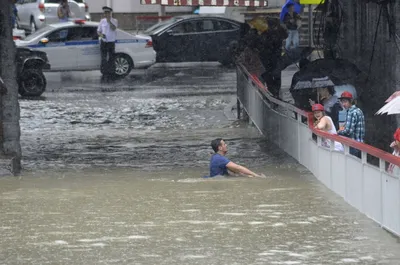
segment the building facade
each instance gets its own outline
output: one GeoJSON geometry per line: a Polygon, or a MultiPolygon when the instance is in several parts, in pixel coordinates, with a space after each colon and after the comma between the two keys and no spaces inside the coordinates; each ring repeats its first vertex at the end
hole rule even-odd
{"type": "MultiPolygon", "coordinates": [[[[101,19],[103,6],[108,6],[113,9],[114,17],[118,19],[121,28],[129,30],[145,27],[156,22],[151,18],[145,19],[146,16],[153,17],[161,16],[163,15],[170,16],[186,14],[192,14],[196,6],[163,6],[154,4],[148,5],[141,4],[141,0],[85,0],[89,7],[89,11],[92,17],[92,20],[97,21],[101,19]]],[[[280,8],[287,0],[268,0],[268,8],[280,8]]]]}
{"type": "MultiPolygon", "coordinates": [[[[108,6],[112,8],[114,17],[118,19],[120,28],[131,30],[146,26],[146,24],[150,24],[154,23],[157,19],[141,19],[141,17],[148,16],[156,17],[162,15],[164,11],[160,5],[142,5],[139,0],[85,0],[89,7],[89,11],[92,17],[92,20],[96,21],[100,20],[103,12],[102,9],[103,6],[108,6]]],[[[165,7],[165,15],[172,15],[189,14],[193,13],[194,7],[189,6],[175,7],[171,7],[167,6],[169,7],[165,7]]]]}
{"type": "Polygon", "coordinates": [[[352,62],[362,71],[362,75],[356,80],[356,87],[360,96],[359,105],[364,112],[366,119],[366,124],[367,130],[366,141],[382,149],[390,151],[389,145],[393,138],[393,133],[398,124],[395,115],[388,116],[384,115],[375,116],[375,112],[385,104],[385,100],[394,92],[400,89],[400,40],[398,36],[400,35],[400,20],[399,15],[400,9],[400,5],[399,1],[391,0],[392,1],[341,0],[341,4],[344,12],[343,17],[342,28],[339,41],[341,53],[341,57],[352,62]]]}

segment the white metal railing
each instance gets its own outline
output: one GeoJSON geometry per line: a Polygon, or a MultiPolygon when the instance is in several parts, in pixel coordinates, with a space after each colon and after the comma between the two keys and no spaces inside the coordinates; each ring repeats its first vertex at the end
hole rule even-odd
{"type": "Polygon", "coordinates": [[[327,133],[313,128],[312,123],[312,113],[301,110],[292,105],[270,96],[266,87],[255,77],[248,73],[242,65],[237,65],[237,93],[238,99],[252,121],[262,134],[274,142],[282,149],[311,171],[321,182],[333,191],[344,198],[348,203],[395,235],[400,236],[400,177],[389,174],[386,169],[388,162],[400,166],[400,158],[366,144],[357,142],[348,138],[327,133]],[[345,148],[344,153],[333,150],[334,146],[332,143],[330,149],[321,145],[322,139],[328,139],[342,143],[345,148]],[[349,146],[361,150],[361,159],[349,153],[349,146]],[[372,158],[376,160],[378,165],[374,165],[368,161],[372,158]],[[312,139],[314,134],[317,140],[312,139]]]}

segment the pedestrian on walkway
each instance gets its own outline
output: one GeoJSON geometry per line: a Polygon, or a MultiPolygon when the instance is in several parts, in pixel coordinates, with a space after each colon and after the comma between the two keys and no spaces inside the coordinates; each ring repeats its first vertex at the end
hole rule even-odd
{"type": "MultiPolygon", "coordinates": [[[[335,90],[333,85],[328,87],[318,88],[317,91],[319,103],[320,103],[324,106],[325,112],[332,120],[337,131],[338,129],[339,131],[339,112],[343,110],[338,98],[335,94],[335,90]]],[[[310,99],[310,105],[313,106],[316,102],[310,99]]]]}
{"type": "Polygon", "coordinates": [[[268,30],[260,34],[259,42],[257,44],[257,48],[260,52],[260,58],[263,65],[266,71],[262,74],[262,79],[266,84],[268,88],[269,92],[271,92],[273,96],[278,98],[280,97],[281,79],[281,70],[283,70],[279,68],[279,63],[282,57],[281,55],[282,51],[282,44],[284,40],[288,37],[286,30],[281,26],[278,19],[267,18],[268,30]]]}
{"type": "Polygon", "coordinates": [[[221,138],[217,138],[211,142],[211,147],[215,153],[212,155],[210,163],[210,178],[218,176],[229,176],[228,170],[234,173],[238,173],[244,175],[248,177],[266,177],[262,174],[257,174],[250,170],[245,167],[239,165],[232,162],[227,158],[225,156],[228,150],[225,141],[221,138]]]}
{"type": "MultiPolygon", "coordinates": [[[[333,121],[330,117],[326,115],[324,106],[320,104],[315,104],[312,106],[312,110],[314,115],[314,125],[316,129],[322,130],[331,134],[336,135],[337,135],[337,132],[333,121]]],[[[343,145],[339,142],[333,141],[334,146],[334,150],[342,152],[344,151],[343,145]]],[[[329,148],[330,148],[332,141],[328,139],[323,139],[322,142],[322,146],[329,148]]]]}
{"type": "Polygon", "coordinates": [[[289,51],[291,47],[292,42],[293,44],[293,49],[295,49],[299,47],[299,29],[301,25],[301,16],[297,13],[294,10],[294,4],[290,3],[286,6],[288,7],[288,12],[284,17],[284,25],[285,25],[288,32],[288,39],[287,37],[286,42],[285,48],[289,51]]]}
{"type": "MultiPolygon", "coordinates": [[[[353,96],[350,92],[346,91],[341,94],[341,97],[338,99],[341,101],[342,105],[347,111],[346,119],[344,128],[338,131],[339,135],[345,136],[359,142],[364,142],[365,132],[365,122],[364,115],[361,109],[359,109],[354,103],[353,96]]],[[[361,158],[361,151],[350,146],[350,154],[354,155],[361,158]]]]}
{"type": "Polygon", "coordinates": [[[115,46],[117,31],[118,24],[118,20],[112,17],[112,11],[113,11],[110,7],[104,6],[103,8],[104,14],[104,18],[100,22],[98,28],[98,34],[100,38],[101,60],[101,72],[103,76],[107,76],[111,75],[115,73],[115,63],[114,59],[115,55],[115,46]]]}
{"type": "Polygon", "coordinates": [[[59,5],[57,10],[57,14],[59,19],[59,22],[67,22],[71,16],[71,13],[69,5],[68,0],[61,0],[60,4],[59,5]]]}
{"type": "Polygon", "coordinates": [[[303,12],[303,7],[300,3],[300,0],[287,0],[283,6],[280,14],[280,22],[283,23],[284,23],[284,18],[285,16],[288,12],[289,11],[288,6],[289,4],[293,4],[294,6],[294,11],[299,14],[302,14],[303,12]]]}

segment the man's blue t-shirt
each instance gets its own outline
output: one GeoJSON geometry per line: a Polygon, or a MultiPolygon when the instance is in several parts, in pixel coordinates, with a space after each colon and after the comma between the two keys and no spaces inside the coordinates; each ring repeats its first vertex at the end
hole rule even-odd
{"type": "Polygon", "coordinates": [[[213,155],[210,162],[210,176],[208,177],[214,177],[218,175],[229,175],[226,165],[231,161],[224,156],[223,156],[217,153],[213,155]]]}

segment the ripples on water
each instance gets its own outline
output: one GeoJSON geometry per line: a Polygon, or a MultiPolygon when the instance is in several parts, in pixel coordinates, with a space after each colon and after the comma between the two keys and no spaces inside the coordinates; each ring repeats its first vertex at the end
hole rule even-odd
{"type": "Polygon", "coordinates": [[[266,167],[256,169],[268,175],[268,179],[229,178],[207,180],[188,176],[200,176],[202,172],[197,170],[155,172],[109,169],[109,173],[98,170],[91,170],[75,175],[68,171],[63,174],[43,175],[37,172],[20,180],[10,179],[0,180],[1,216],[0,260],[7,264],[230,264],[399,264],[399,244],[382,230],[323,187],[307,174],[301,173],[296,168],[284,169],[266,167]]]}
{"type": "Polygon", "coordinates": [[[228,121],[222,112],[235,94],[235,72],[212,72],[192,76],[182,73],[165,77],[128,92],[98,92],[95,85],[91,93],[48,93],[45,101],[21,101],[21,120],[25,175],[20,179],[0,179],[0,264],[228,264],[400,264],[398,244],[381,229],[353,209],[314,180],[307,171],[275,146],[259,136],[258,132],[245,123],[228,121]],[[210,141],[217,137],[225,138],[229,149],[228,158],[266,175],[267,179],[233,178],[201,179],[207,174],[211,148],[210,141]]]}
{"type": "Polygon", "coordinates": [[[41,168],[80,168],[96,166],[163,167],[176,164],[185,166],[190,157],[201,164],[209,153],[211,137],[224,137],[228,134],[233,134],[232,129],[241,126],[227,120],[223,111],[226,105],[230,103],[235,93],[234,72],[213,74],[219,77],[213,80],[209,75],[197,79],[198,83],[193,83],[191,77],[168,76],[159,80],[152,81],[150,85],[140,86],[135,91],[100,92],[95,90],[89,93],[49,93],[44,101],[21,100],[21,123],[24,166],[28,169],[41,168]]]}

